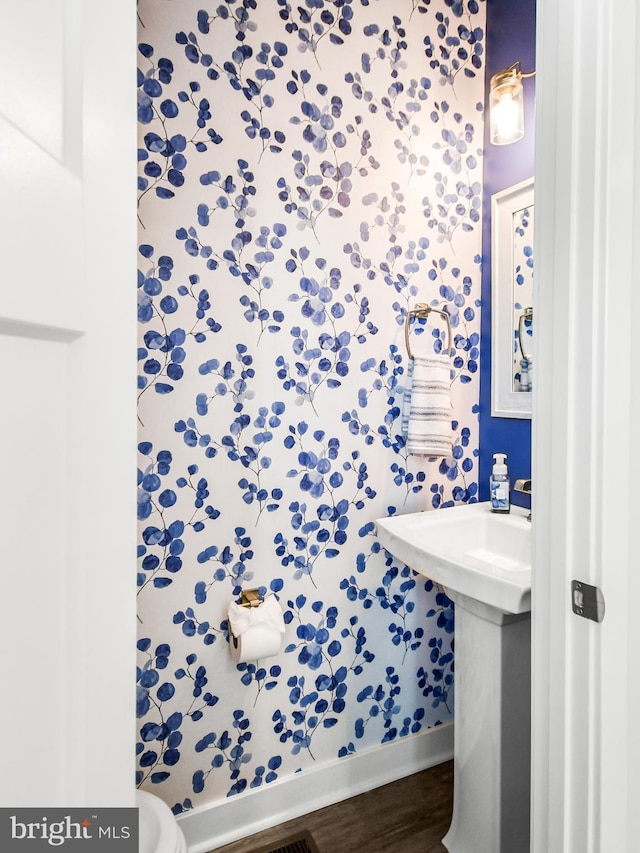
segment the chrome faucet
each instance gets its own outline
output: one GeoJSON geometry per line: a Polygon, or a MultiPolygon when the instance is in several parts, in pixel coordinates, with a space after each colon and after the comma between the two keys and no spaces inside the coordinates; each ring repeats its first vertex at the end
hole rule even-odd
{"type": "MultiPolygon", "coordinates": [[[[514,484],[514,490],[530,496],[532,495],[532,483],[531,479],[517,479],[514,484]]],[[[531,521],[532,517],[531,510],[527,516],[527,520],[531,521]]]]}

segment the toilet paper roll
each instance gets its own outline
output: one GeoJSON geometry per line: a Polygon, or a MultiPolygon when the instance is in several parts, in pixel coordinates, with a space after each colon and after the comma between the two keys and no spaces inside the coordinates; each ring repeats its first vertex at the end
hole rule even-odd
{"type": "Polygon", "coordinates": [[[281,650],[282,636],[285,629],[283,614],[277,599],[273,595],[268,597],[257,606],[246,607],[233,602],[229,605],[228,616],[230,631],[230,648],[232,657],[236,663],[246,662],[276,655],[281,650]]]}
{"type": "Polygon", "coordinates": [[[276,655],[281,651],[282,636],[280,632],[264,625],[257,625],[248,629],[238,637],[231,635],[230,639],[231,655],[233,660],[237,663],[252,661],[276,655]]]}

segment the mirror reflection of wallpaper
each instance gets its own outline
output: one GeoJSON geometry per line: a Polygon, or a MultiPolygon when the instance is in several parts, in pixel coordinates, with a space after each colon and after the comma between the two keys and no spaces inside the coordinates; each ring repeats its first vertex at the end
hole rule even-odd
{"type": "Polygon", "coordinates": [[[533,305],[533,266],[534,207],[532,205],[514,212],[514,230],[513,323],[513,391],[531,391],[532,387],[533,320],[529,310],[533,305]],[[519,341],[522,333],[523,339],[519,341]]]}

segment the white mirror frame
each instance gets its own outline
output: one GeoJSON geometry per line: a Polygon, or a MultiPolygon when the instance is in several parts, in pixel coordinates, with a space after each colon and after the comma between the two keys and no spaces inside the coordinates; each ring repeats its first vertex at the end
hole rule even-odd
{"type": "Polygon", "coordinates": [[[534,180],[531,178],[492,195],[491,200],[491,216],[492,274],[491,279],[492,301],[492,364],[491,413],[493,417],[531,418],[532,406],[532,392],[517,392],[513,390],[513,319],[514,231],[513,218],[515,213],[534,204],[534,180]]]}

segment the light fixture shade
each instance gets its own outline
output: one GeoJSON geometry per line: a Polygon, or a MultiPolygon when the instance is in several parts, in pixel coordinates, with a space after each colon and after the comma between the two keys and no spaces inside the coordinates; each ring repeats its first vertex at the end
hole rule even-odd
{"type": "Polygon", "coordinates": [[[515,142],[522,138],[524,131],[524,113],[522,75],[518,65],[499,72],[491,78],[489,103],[490,115],[490,140],[492,144],[503,145],[515,142]]]}

